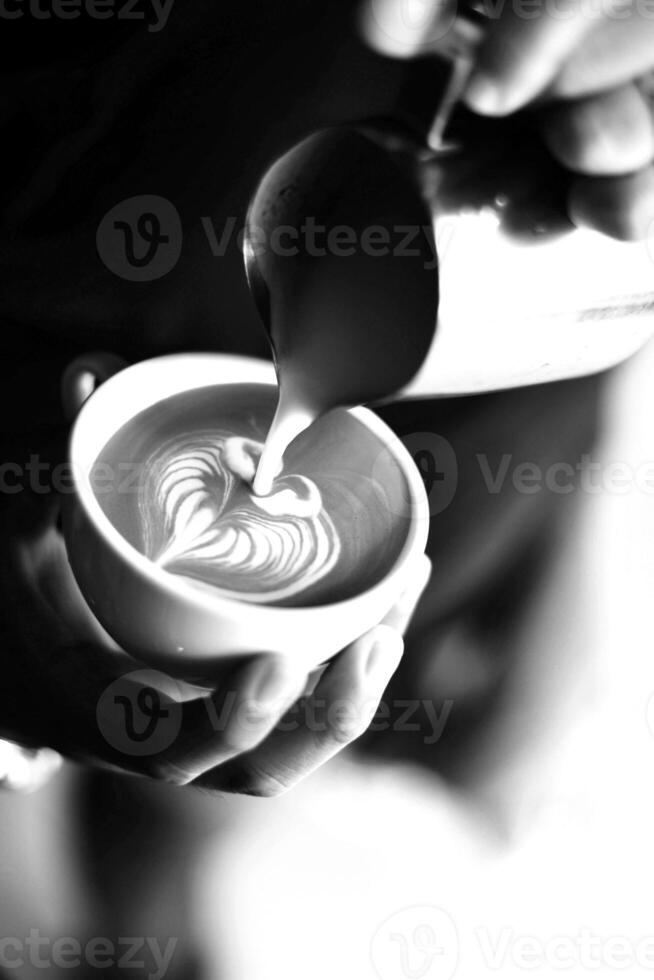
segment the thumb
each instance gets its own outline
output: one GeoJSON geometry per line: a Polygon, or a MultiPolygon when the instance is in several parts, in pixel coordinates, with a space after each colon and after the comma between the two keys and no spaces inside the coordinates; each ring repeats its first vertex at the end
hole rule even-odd
{"type": "Polygon", "coordinates": [[[409,581],[405,590],[383,620],[383,624],[391,627],[403,634],[408,627],[415,610],[429,580],[432,569],[432,564],[429,558],[423,554],[417,561],[414,567],[409,581]]]}

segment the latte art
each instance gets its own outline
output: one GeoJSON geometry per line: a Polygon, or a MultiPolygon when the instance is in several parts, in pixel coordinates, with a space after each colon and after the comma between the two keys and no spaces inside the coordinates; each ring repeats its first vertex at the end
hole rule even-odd
{"type": "Polygon", "coordinates": [[[341,548],[335,525],[323,507],[320,491],[313,481],[299,474],[282,475],[275,481],[272,492],[266,497],[255,497],[245,480],[254,472],[262,446],[258,442],[222,432],[196,432],[192,438],[176,438],[157,450],[144,464],[146,476],[139,490],[138,506],[143,532],[145,555],[166,570],[216,586],[228,596],[263,602],[286,600],[309,587],[329,573],[338,560],[341,548]]]}
{"type": "Polygon", "coordinates": [[[91,481],[100,508],[125,541],[170,577],[216,596],[284,606],[312,606],[349,599],[378,583],[396,560],[405,542],[407,524],[391,501],[403,498],[407,487],[400,469],[388,461],[382,445],[354,416],[342,409],[328,414],[290,444],[276,473],[273,468],[271,492],[262,497],[252,493],[252,482],[277,403],[277,388],[268,385],[236,384],[192,389],[161,400],[134,416],[114,433],[94,462],[91,481]],[[133,476],[126,482],[120,475],[127,472],[133,476]]]}

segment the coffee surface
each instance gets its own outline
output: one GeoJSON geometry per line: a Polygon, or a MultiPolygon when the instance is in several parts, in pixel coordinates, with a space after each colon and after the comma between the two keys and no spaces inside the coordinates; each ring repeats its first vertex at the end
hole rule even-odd
{"type": "Polygon", "coordinates": [[[217,590],[226,597],[287,606],[322,604],[348,598],[376,584],[396,561],[406,538],[407,520],[398,513],[397,500],[407,493],[405,478],[380,441],[357,419],[341,409],[331,412],[300,436],[289,448],[269,494],[257,497],[250,487],[275,408],[278,393],[273,386],[240,384],[205,387],[169,397],[136,415],[109,440],[93,466],[92,483],[100,507],[128,542],[160,567],[204,589],[217,590]]]}

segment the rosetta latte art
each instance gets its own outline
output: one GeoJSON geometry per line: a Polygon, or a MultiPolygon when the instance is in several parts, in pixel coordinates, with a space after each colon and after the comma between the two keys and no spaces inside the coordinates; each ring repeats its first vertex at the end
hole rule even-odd
{"type": "Polygon", "coordinates": [[[177,437],[157,449],[144,464],[145,479],[139,488],[138,505],[146,555],[163,569],[221,589],[229,597],[246,599],[252,602],[283,601],[307,589],[332,571],[339,558],[341,545],[335,525],[323,506],[320,490],[312,480],[298,474],[279,475],[269,496],[256,497],[248,487],[263,445],[259,442],[214,431],[196,431],[192,435],[177,437]]]}

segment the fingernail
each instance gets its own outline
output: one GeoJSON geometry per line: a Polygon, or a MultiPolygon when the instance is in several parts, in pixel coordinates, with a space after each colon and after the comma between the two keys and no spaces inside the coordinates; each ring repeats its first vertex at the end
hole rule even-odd
{"type": "Polygon", "coordinates": [[[464,95],[464,100],[468,107],[477,112],[484,115],[500,115],[504,110],[504,100],[502,92],[493,78],[482,72],[475,72],[468,83],[464,95]]]}
{"type": "Polygon", "coordinates": [[[382,668],[390,673],[394,670],[402,655],[404,646],[402,636],[396,629],[380,624],[372,633],[372,644],[365,663],[365,672],[367,676],[382,668]]]}

